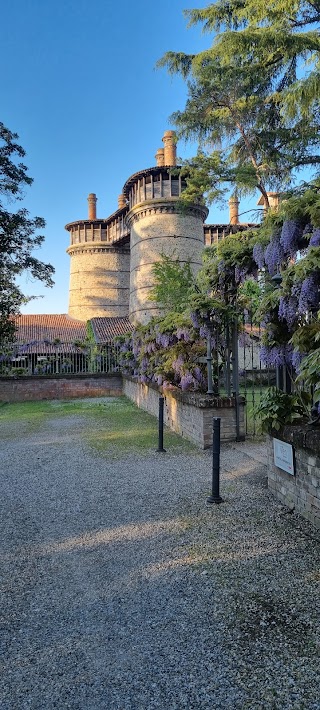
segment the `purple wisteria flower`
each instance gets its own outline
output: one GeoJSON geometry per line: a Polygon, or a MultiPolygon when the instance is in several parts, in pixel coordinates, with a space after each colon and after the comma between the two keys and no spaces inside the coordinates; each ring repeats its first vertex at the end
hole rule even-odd
{"type": "Polygon", "coordinates": [[[206,338],[209,336],[210,332],[207,326],[205,325],[201,325],[200,328],[199,333],[201,338],[206,338]]]}
{"type": "Polygon", "coordinates": [[[184,365],[184,359],[182,355],[180,354],[177,359],[172,362],[172,367],[174,371],[179,372],[180,372],[181,367],[184,365]]]}
{"type": "Polygon", "coordinates": [[[145,357],[143,357],[141,361],[141,369],[142,371],[146,371],[148,368],[148,359],[145,357]]]}
{"type": "Polygon", "coordinates": [[[129,352],[129,348],[127,343],[122,343],[120,347],[120,351],[121,353],[125,353],[129,352]]]}
{"type": "Polygon", "coordinates": [[[295,296],[288,297],[284,296],[280,296],[278,314],[280,320],[286,321],[289,329],[292,329],[297,319],[297,312],[298,302],[295,296]]]}
{"type": "Polygon", "coordinates": [[[239,284],[244,282],[247,274],[247,269],[243,268],[239,268],[237,265],[235,268],[235,282],[239,284]]]}
{"type": "Polygon", "coordinates": [[[265,263],[264,254],[264,250],[263,246],[259,243],[258,243],[254,245],[253,250],[253,258],[257,265],[259,269],[263,268],[265,263]]]}
{"type": "Polygon", "coordinates": [[[270,347],[266,346],[262,346],[260,350],[260,359],[268,366],[274,367],[278,367],[285,364],[291,364],[292,360],[292,346],[288,345],[284,345],[282,346],[276,346],[270,347]]]}
{"type": "Polygon", "coordinates": [[[271,276],[272,276],[278,272],[280,266],[284,259],[284,250],[279,240],[276,236],[268,245],[265,251],[265,262],[271,276]]]}
{"type": "Polygon", "coordinates": [[[189,342],[191,338],[190,335],[189,331],[187,327],[182,327],[178,328],[176,333],[178,341],[179,340],[184,340],[185,342],[189,342]]]}
{"type": "Polygon", "coordinates": [[[312,275],[305,278],[302,284],[300,294],[298,308],[298,313],[303,314],[319,306],[319,290],[316,278],[312,275]]]}
{"type": "Polygon", "coordinates": [[[190,316],[192,324],[194,328],[199,329],[200,325],[198,317],[198,314],[195,312],[191,312],[190,316]]]}
{"type": "Polygon", "coordinates": [[[147,376],[144,374],[142,375],[140,375],[139,380],[142,383],[147,384],[149,380],[147,376]]]}
{"type": "Polygon", "coordinates": [[[320,230],[319,228],[315,228],[313,232],[309,243],[310,245],[316,247],[316,246],[320,246],[320,230]]]}
{"type": "Polygon", "coordinates": [[[184,391],[188,390],[194,382],[194,379],[191,373],[189,372],[187,372],[183,375],[182,375],[180,383],[181,389],[184,391]]]}
{"type": "Polygon", "coordinates": [[[194,378],[200,386],[204,386],[206,382],[206,380],[201,370],[198,366],[196,366],[193,371],[193,374],[194,378]]]}
{"type": "Polygon", "coordinates": [[[156,341],[161,347],[166,348],[168,347],[170,343],[170,339],[169,334],[165,333],[159,333],[156,338],[156,341]]]}
{"type": "Polygon", "coordinates": [[[283,225],[280,238],[280,243],[283,248],[285,254],[290,256],[294,256],[298,249],[299,240],[301,236],[302,232],[301,227],[297,221],[293,220],[286,220],[283,225]]]}

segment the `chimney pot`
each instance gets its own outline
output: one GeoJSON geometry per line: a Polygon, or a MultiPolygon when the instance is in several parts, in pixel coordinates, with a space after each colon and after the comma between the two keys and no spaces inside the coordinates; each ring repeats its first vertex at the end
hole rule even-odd
{"type": "Polygon", "coordinates": [[[157,151],[155,156],[156,160],[156,164],[157,166],[161,167],[165,165],[164,156],[164,148],[159,148],[157,151]]]}
{"type": "Polygon", "coordinates": [[[97,219],[96,218],[96,205],[97,201],[96,194],[94,193],[89,193],[88,198],[88,219],[92,221],[97,219]]]}
{"type": "Polygon", "coordinates": [[[122,208],[126,207],[127,202],[126,201],[126,197],[122,192],[118,197],[118,209],[122,209],[122,208]]]}
{"type": "Polygon", "coordinates": [[[229,199],[228,203],[229,205],[229,221],[231,225],[235,225],[239,224],[239,206],[240,202],[237,196],[233,196],[229,199]]]}
{"type": "Polygon", "coordinates": [[[176,156],[176,131],[169,130],[164,133],[162,140],[164,144],[164,165],[169,166],[175,166],[177,161],[176,156]]]}

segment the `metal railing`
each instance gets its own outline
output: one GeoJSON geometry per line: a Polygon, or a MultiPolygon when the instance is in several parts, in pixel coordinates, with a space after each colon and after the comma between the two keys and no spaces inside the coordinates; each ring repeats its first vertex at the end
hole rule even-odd
{"type": "Polygon", "coordinates": [[[119,354],[119,347],[113,344],[77,346],[73,344],[63,343],[56,344],[43,341],[39,342],[27,343],[12,346],[8,345],[0,346],[0,377],[47,376],[59,375],[94,374],[103,373],[107,374],[119,372],[118,358],[119,354]]]}
{"type": "Polygon", "coordinates": [[[214,393],[224,395],[236,397],[237,407],[236,415],[239,419],[239,397],[243,397],[245,401],[245,436],[256,436],[259,432],[259,422],[256,415],[256,411],[261,399],[267,388],[276,384],[276,370],[268,367],[261,361],[260,354],[262,332],[259,326],[254,323],[248,314],[244,314],[240,322],[236,319],[219,326],[219,337],[213,332],[211,342],[211,360],[213,388],[214,393]]]}

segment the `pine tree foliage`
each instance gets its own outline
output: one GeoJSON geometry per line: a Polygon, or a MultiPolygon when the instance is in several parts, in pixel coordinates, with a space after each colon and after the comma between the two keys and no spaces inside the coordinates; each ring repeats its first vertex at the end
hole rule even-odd
{"type": "MultiPolygon", "coordinates": [[[[191,162],[195,173],[200,161],[203,172],[205,167],[205,158],[216,159],[216,182],[233,183],[244,193],[258,189],[268,207],[267,189],[283,189],[291,182],[301,168],[308,166],[317,176],[320,163],[319,135],[320,123],[319,101],[320,75],[319,57],[320,41],[318,30],[320,19],[320,3],[275,0],[271,3],[254,0],[221,0],[203,9],[186,11],[190,25],[200,24],[206,32],[213,33],[212,45],[205,52],[190,54],[168,51],[158,64],[167,68],[170,73],[180,75],[187,81],[188,95],[185,110],[174,113],[172,117],[180,138],[198,141],[199,155],[191,162]]],[[[210,178],[206,183],[210,190],[210,178]]],[[[192,175],[188,185],[194,181],[192,175]]]]}
{"type": "Polygon", "coordinates": [[[23,199],[23,191],[25,187],[32,184],[33,180],[27,173],[27,167],[19,160],[25,156],[25,151],[17,142],[18,136],[0,123],[0,341],[13,336],[14,328],[12,317],[19,313],[21,305],[31,299],[23,294],[16,281],[17,277],[26,271],[32,278],[42,281],[48,286],[53,286],[52,275],[55,269],[49,264],[43,263],[33,255],[33,251],[41,246],[45,237],[36,233],[45,227],[45,222],[41,217],[30,218],[28,211],[22,208],[12,213],[8,208],[11,202],[23,199]]]}

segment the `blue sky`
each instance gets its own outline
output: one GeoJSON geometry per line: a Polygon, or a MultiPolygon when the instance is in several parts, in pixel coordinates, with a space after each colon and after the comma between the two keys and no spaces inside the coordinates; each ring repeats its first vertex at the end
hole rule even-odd
{"type": "MultiPolygon", "coordinates": [[[[201,27],[188,29],[183,9],[205,6],[209,3],[195,0],[163,0],[159,3],[145,0],[124,0],[120,3],[107,0],[6,0],[1,11],[5,32],[2,36],[2,56],[6,66],[2,76],[1,99],[1,119],[9,129],[19,134],[21,144],[27,152],[25,161],[35,182],[26,192],[24,204],[32,216],[39,215],[46,219],[45,244],[37,254],[41,260],[50,262],[56,269],[54,289],[47,289],[37,282],[27,281],[23,283],[24,292],[44,296],[31,302],[21,310],[26,313],[62,313],[68,311],[69,257],[65,252],[68,245],[68,234],[63,227],[68,222],[87,217],[87,194],[94,191],[98,196],[97,217],[106,217],[117,209],[117,198],[126,180],[132,173],[155,164],[154,156],[165,130],[170,128],[169,115],[185,105],[186,89],[181,79],[169,77],[166,70],[155,70],[156,61],[168,50],[196,52],[209,46],[211,37],[201,34],[201,27]]],[[[228,210],[211,209],[209,221],[228,222],[228,210]]],[[[178,153],[182,158],[191,155],[192,148],[179,143],[178,153]]]]}

